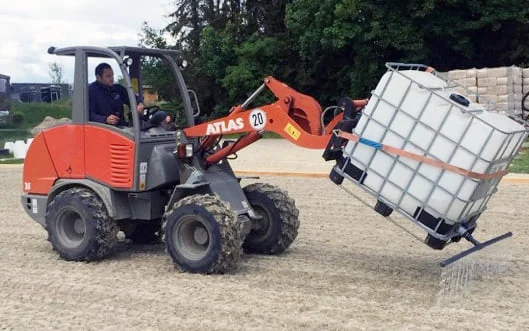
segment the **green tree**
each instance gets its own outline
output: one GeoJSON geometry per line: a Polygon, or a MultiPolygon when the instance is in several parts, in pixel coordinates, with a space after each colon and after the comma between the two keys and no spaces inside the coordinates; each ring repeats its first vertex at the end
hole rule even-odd
{"type": "Polygon", "coordinates": [[[190,68],[186,70],[186,80],[198,92],[204,113],[213,116],[224,116],[232,106],[242,102],[253,89],[261,84],[264,77],[278,72],[279,63],[285,64],[283,38],[285,33],[284,12],[288,1],[279,0],[267,1],[259,0],[237,1],[190,1],[182,0],[177,2],[173,15],[175,22],[167,26],[167,30],[175,37],[184,57],[190,58],[190,68]]]}
{"type": "Polygon", "coordinates": [[[61,84],[65,83],[64,78],[63,65],[56,62],[52,62],[54,63],[49,63],[49,69],[48,73],[51,78],[51,83],[54,84],[61,84]]]}
{"type": "Polygon", "coordinates": [[[234,53],[236,57],[235,63],[227,67],[221,83],[228,93],[230,103],[235,104],[242,103],[250,93],[262,84],[265,77],[270,75],[275,76],[280,69],[280,60],[282,57],[281,51],[284,49],[282,43],[276,39],[271,37],[262,37],[255,35],[235,48],[234,53]]]}
{"type": "MultiPolygon", "coordinates": [[[[157,91],[160,98],[167,101],[172,101],[176,100],[180,97],[174,76],[166,66],[161,59],[152,57],[145,57],[141,59],[143,85],[150,85],[157,91]]],[[[170,48],[166,40],[163,35],[163,31],[157,31],[144,22],[142,26],[142,32],[140,35],[140,46],[164,49],[170,48]]]]}
{"type": "MultiPolygon", "coordinates": [[[[272,75],[299,90],[316,98],[324,106],[334,104],[340,96],[367,97],[385,70],[384,62],[411,62],[428,64],[441,71],[459,68],[529,64],[529,44],[525,41],[529,31],[529,8],[523,0],[412,0],[404,2],[391,0],[176,0],[170,16],[174,21],[165,28],[174,38],[174,44],[168,45],[159,31],[144,31],[146,45],[177,49],[190,64],[184,73],[187,83],[198,92],[203,112],[212,116],[224,116],[230,107],[240,102],[261,83],[264,76],[272,75]]],[[[164,82],[153,63],[152,81],[160,83],[164,82]]]]}
{"type": "Polygon", "coordinates": [[[419,62],[431,65],[442,71],[458,68],[508,65],[528,63],[529,45],[523,41],[528,31],[529,8],[524,1],[490,0],[450,0],[446,1],[424,0],[402,1],[332,0],[327,1],[307,0],[295,0],[287,6],[286,19],[287,29],[298,42],[297,50],[302,62],[299,74],[302,81],[310,86],[319,85],[320,95],[324,100],[330,100],[332,96],[347,93],[354,97],[368,92],[375,87],[376,82],[385,69],[384,62],[419,62]]]}

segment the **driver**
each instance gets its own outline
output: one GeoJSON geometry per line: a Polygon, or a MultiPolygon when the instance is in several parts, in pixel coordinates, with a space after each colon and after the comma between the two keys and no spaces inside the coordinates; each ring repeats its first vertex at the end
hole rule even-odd
{"type": "MultiPolygon", "coordinates": [[[[111,67],[108,63],[100,63],[95,69],[96,81],[90,84],[89,89],[89,120],[95,122],[104,123],[117,126],[129,126],[124,116],[124,105],[131,107],[126,89],[122,86],[118,84],[114,84],[114,73],[111,67]]],[[[142,119],[141,125],[143,130],[159,125],[161,121],[171,122],[171,117],[167,115],[164,111],[158,111],[156,115],[146,120],[143,119],[143,114],[145,107],[141,101],[137,100],[137,111],[140,115],[142,119]]]]}

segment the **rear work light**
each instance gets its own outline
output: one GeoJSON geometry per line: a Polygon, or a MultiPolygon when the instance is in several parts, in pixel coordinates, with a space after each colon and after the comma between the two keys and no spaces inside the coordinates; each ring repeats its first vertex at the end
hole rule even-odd
{"type": "Polygon", "coordinates": [[[178,144],[177,147],[177,154],[178,158],[182,159],[191,158],[193,155],[193,145],[191,144],[178,144]]]}

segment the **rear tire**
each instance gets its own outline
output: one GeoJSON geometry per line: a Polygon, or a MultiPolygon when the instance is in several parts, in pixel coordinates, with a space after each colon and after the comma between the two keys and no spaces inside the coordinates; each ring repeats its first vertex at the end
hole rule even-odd
{"type": "Polygon", "coordinates": [[[84,188],[71,188],[60,193],[49,203],[46,215],[46,226],[48,233],[48,239],[51,243],[54,250],[58,252],[60,256],[66,260],[75,261],[89,261],[101,259],[111,254],[118,243],[117,233],[119,229],[115,221],[109,217],[105,206],[100,198],[91,190],[84,188]]]}
{"type": "Polygon", "coordinates": [[[235,214],[223,201],[214,196],[197,194],[183,198],[164,214],[162,224],[162,238],[166,244],[167,250],[174,263],[183,270],[194,273],[223,273],[235,267],[241,255],[242,249],[241,229],[235,214]]]}
{"type": "Polygon", "coordinates": [[[279,254],[286,250],[293,242],[297,236],[300,223],[298,218],[299,212],[293,199],[289,197],[287,193],[275,186],[262,183],[257,183],[246,186],[243,190],[249,203],[256,213],[263,217],[259,222],[260,228],[256,229],[252,229],[245,239],[243,246],[245,252],[249,253],[272,254],[279,254]]]}

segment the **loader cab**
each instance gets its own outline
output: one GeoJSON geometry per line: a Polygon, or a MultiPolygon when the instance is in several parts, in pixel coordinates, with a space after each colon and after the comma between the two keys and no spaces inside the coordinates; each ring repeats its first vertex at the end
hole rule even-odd
{"type": "MultiPolygon", "coordinates": [[[[158,73],[164,71],[172,76],[167,82],[170,88],[178,90],[181,99],[180,103],[184,113],[176,114],[184,126],[194,126],[193,115],[193,109],[191,105],[190,96],[181,72],[183,61],[175,50],[150,49],[138,47],[111,47],[107,48],[97,47],[73,47],[58,49],[52,47],[47,51],[51,54],[75,56],[75,68],[72,117],[72,122],[78,124],[85,124],[89,123],[89,84],[96,80],[94,70],[97,64],[104,62],[111,64],[114,74],[114,83],[119,84],[126,89],[131,110],[136,108],[138,102],[146,103],[143,86],[144,74],[141,69],[149,65],[158,73]]],[[[136,112],[131,112],[130,123],[134,130],[125,130],[139,136],[137,131],[142,131],[139,123],[140,119],[136,112]]],[[[123,126],[117,128],[123,129],[123,126]]]]}
{"type": "Polygon", "coordinates": [[[145,129],[145,118],[136,111],[138,102],[142,102],[148,106],[156,106],[147,103],[143,89],[143,74],[142,69],[147,64],[170,73],[173,80],[167,84],[179,92],[174,95],[179,95],[179,111],[168,111],[169,115],[176,119],[179,125],[185,127],[194,125],[193,112],[188,91],[181,72],[181,59],[176,51],[152,49],[136,47],[70,47],[61,49],[49,48],[48,53],[58,55],[74,56],[75,68],[72,101],[72,128],[65,137],[63,132],[61,139],[68,141],[62,159],[72,158],[65,162],[69,170],[64,176],[80,176],[98,181],[118,190],[137,191],[144,191],[172,185],[178,181],[172,154],[175,144],[175,132],[158,127],[145,129]],[[115,82],[124,87],[130,106],[123,110],[127,116],[127,125],[116,126],[98,122],[90,121],[89,106],[89,85],[96,80],[94,69],[102,61],[110,64],[114,73],[115,82]]]}

